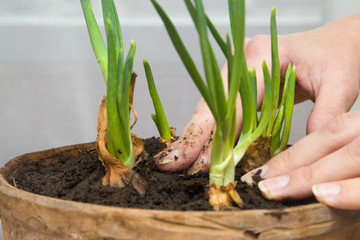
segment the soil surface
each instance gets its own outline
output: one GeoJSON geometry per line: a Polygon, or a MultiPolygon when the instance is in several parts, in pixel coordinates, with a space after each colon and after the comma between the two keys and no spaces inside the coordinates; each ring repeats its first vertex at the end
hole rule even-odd
{"type": "MultiPolygon", "coordinates": [[[[104,168],[98,159],[98,155],[95,149],[90,151],[85,149],[80,151],[78,157],[70,157],[63,152],[59,162],[48,165],[43,165],[40,163],[33,163],[23,164],[21,169],[16,172],[15,175],[7,179],[9,183],[23,190],[46,196],[68,200],[112,206],[118,206],[132,208],[179,210],[213,210],[208,201],[207,187],[208,181],[208,173],[203,173],[190,176],[186,174],[186,170],[182,173],[172,173],[160,171],[157,167],[152,156],[161,151],[163,147],[156,138],[144,139],[145,150],[148,155],[148,159],[141,162],[137,165],[136,170],[140,175],[148,181],[148,186],[146,194],[141,197],[132,186],[122,188],[102,187],[101,180],[105,173],[104,168]]],[[[296,202],[292,201],[280,203],[264,199],[257,188],[250,188],[245,184],[238,180],[236,190],[237,190],[244,202],[244,209],[277,209],[292,206],[307,204],[315,202],[314,198],[296,202]]],[[[239,166],[236,170],[236,177],[237,181],[244,173],[239,166]]]]}

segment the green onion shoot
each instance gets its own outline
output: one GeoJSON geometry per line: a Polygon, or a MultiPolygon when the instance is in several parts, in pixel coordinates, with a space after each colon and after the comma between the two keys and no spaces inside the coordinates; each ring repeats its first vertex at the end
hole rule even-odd
{"type": "Polygon", "coordinates": [[[278,109],[280,90],[280,65],[278,51],[278,45],[276,21],[276,10],[274,6],[271,13],[270,27],[271,33],[271,48],[272,64],[271,77],[265,60],[262,65],[265,90],[261,111],[260,120],[256,122],[257,114],[256,96],[249,89],[256,89],[256,81],[255,70],[250,69],[248,72],[245,59],[242,66],[243,72],[240,89],[243,111],[243,125],[241,134],[234,151],[236,165],[241,161],[243,169],[247,172],[252,170],[266,163],[269,159],[285,149],[289,140],[294,102],[294,96],[296,72],[296,68],[290,64],[287,69],[283,91],[280,105],[278,109]]]}
{"type": "Polygon", "coordinates": [[[122,34],[116,8],[113,0],[102,0],[101,3],[106,36],[106,45],[103,39],[97,23],[93,13],[90,0],[81,0],[82,7],[92,47],[97,60],[100,65],[101,69],[106,85],[106,99],[104,98],[100,107],[98,119],[98,137],[97,146],[101,160],[106,169],[106,174],[103,180],[103,184],[114,186],[124,186],[124,176],[131,172],[130,170],[135,164],[135,159],[142,151],[143,146],[141,140],[135,135],[131,134],[130,115],[130,110],[133,109],[132,105],[133,87],[136,75],[133,72],[133,61],[136,48],[136,43],[132,40],[127,55],[125,55],[122,34]]]}
{"type": "Polygon", "coordinates": [[[151,68],[149,63],[144,59],[143,62],[144,67],[148,85],[149,92],[152,100],[155,111],[155,114],[152,114],[151,116],[156,126],[161,137],[160,138],[160,142],[166,147],[168,147],[174,140],[175,142],[175,128],[171,126],[170,128],[164,111],[164,110],[157,91],[155,84],[154,79],[151,68]]]}
{"type": "MultiPolygon", "coordinates": [[[[194,22],[198,33],[205,75],[205,81],[202,77],[179,35],[174,25],[163,9],[155,0],[150,0],[163,21],[172,42],[188,72],[210,109],[216,121],[216,129],[213,138],[211,154],[209,200],[216,210],[222,209],[228,207],[232,201],[242,206],[242,201],[235,189],[235,165],[233,151],[236,134],[236,117],[235,106],[236,98],[240,84],[240,67],[243,61],[243,56],[245,28],[245,2],[237,0],[229,0],[229,9],[230,15],[232,36],[234,48],[234,54],[231,54],[231,45],[228,37],[226,43],[220,38],[216,40],[224,42],[221,45],[227,60],[230,64],[228,80],[228,97],[226,97],[226,93],[222,82],[221,71],[209,39],[207,26],[210,21],[205,13],[203,4],[201,0],[195,0],[195,5],[189,0],[185,0],[186,5],[194,22]]],[[[219,37],[214,27],[212,33],[219,37]]]]}
{"type": "Polygon", "coordinates": [[[202,0],[194,0],[195,4],[190,0],[184,0],[199,36],[199,40],[203,63],[204,79],[201,75],[185,46],[175,26],[156,0],[150,0],[161,18],[172,42],[186,69],[206,102],[216,121],[216,128],[212,143],[210,172],[209,177],[209,201],[216,210],[231,208],[232,202],[242,207],[242,201],[235,189],[235,167],[243,158],[249,148],[259,139],[266,142],[267,150],[271,151],[271,157],[286,148],[290,130],[293,105],[296,67],[289,66],[279,111],[277,110],[280,86],[280,68],[277,45],[277,34],[274,8],[271,15],[272,69],[271,76],[264,60],[263,69],[265,92],[260,115],[258,119],[257,106],[257,83],[255,70],[247,66],[244,50],[245,28],[245,0],[228,0],[231,35],[232,39],[227,34],[224,41],[205,12],[202,0]],[[209,40],[208,32],[210,32],[227,60],[228,68],[227,84],[229,88],[225,89],[221,75],[220,68],[209,40]],[[239,92],[241,97],[243,113],[243,124],[240,137],[236,143],[236,97],[239,92]]]}

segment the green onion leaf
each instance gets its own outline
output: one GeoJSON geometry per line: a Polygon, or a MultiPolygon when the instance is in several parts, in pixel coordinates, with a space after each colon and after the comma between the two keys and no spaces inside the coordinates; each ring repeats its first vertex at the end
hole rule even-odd
{"type": "Polygon", "coordinates": [[[123,45],[123,43],[121,31],[119,20],[114,2],[114,0],[101,0],[104,22],[106,32],[108,31],[106,21],[107,15],[110,14],[109,17],[113,25],[114,25],[113,28],[115,36],[116,52],[121,54],[120,57],[121,55],[122,62],[124,62],[123,45]]]}
{"type": "Polygon", "coordinates": [[[267,135],[271,135],[272,130],[275,120],[275,118],[279,102],[280,77],[280,65],[278,51],[278,40],[277,36],[276,17],[276,10],[275,6],[272,10],[271,15],[271,21],[270,25],[271,35],[271,48],[272,66],[272,70],[271,74],[272,80],[272,86],[274,93],[274,97],[273,101],[272,112],[267,132],[267,135]]]}
{"type": "Polygon", "coordinates": [[[284,114],[284,128],[280,146],[274,153],[274,155],[275,155],[282,151],[286,148],[288,141],[290,133],[292,120],[293,111],[294,103],[294,99],[296,75],[296,68],[294,65],[291,72],[291,76],[289,78],[289,86],[286,93],[285,113],[284,114]]]}
{"type": "Polygon", "coordinates": [[[117,67],[118,57],[115,50],[115,42],[116,40],[112,25],[110,18],[107,18],[106,22],[108,27],[107,35],[108,55],[108,72],[107,95],[107,114],[108,118],[107,125],[107,136],[108,150],[110,154],[119,159],[123,159],[124,150],[125,148],[120,125],[120,120],[117,107],[117,94],[118,76],[117,67]]]}
{"type": "Polygon", "coordinates": [[[215,106],[214,118],[218,121],[223,119],[226,115],[226,101],[220,70],[214,53],[212,49],[208,38],[206,20],[203,6],[201,0],[195,0],[196,6],[197,20],[197,24],[199,28],[200,43],[203,61],[206,78],[207,84],[215,106]]]}
{"type": "Polygon", "coordinates": [[[172,136],[168,123],[165,113],[163,109],[162,104],[158,95],[155,84],[151,68],[148,62],[147,62],[144,58],[143,63],[145,70],[148,86],[148,87],[156,113],[151,115],[155,123],[162,138],[164,138],[167,142],[172,136]]]}
{"type": "MultiPolygon", "coordinates": [[[[123,131],[123,138],[125,139],[124,143],[127,151],[128,157],[132,151],[132,146],[130,126],[129,100],[129,96],[131,80],[133,64],[133,60],[136,48],[135,41],[131,40],[131,44],[124,65],[124,70],[122,71],[122,75],[119,71],[119,83],[117,92],[118,98],[118,110],[123,131]]],[[[129,162],[124,163],[128,166],[134,165],[134,159],[128,159],[129,162]]]]}
{"type": "Polygon", "coordinates": [[[204,99],[212,112],[215,111],[215,107],[213,103],[210,99],[210,94],[208,89],[206,85],[196,67],[194,62],[191,57],[183,43],[174,25],[169,18],[165,12],[157,2],[156,0],[151,0],[151,1],[159,15],[163,21],[166,29],[171,40],[181,59],[190,76],[191,76],[204,99]]]}
{"type": "Polygon", "coordinates": [[[91,43],[91,45],[97,60],[100,65],[103,76],[106,83],[107,83],[108,73],[108,64],[107,49],[103,39],[97,23],[94,15],[92,9],[90,0],[81,0],[81,4],[87,27],[91,43]]]}
{"type": "MultiPolygon", "coordinates": [[[[229,10],[229,14],[231,27],[234,46],[234,58],[233,56],[232,66],[242,66],[242,57],[244,49],[245,29],[245,0],[228,0],[229,10]]],[[[240,84],[240,67],[231,67],[230,77],[228,85],[229,89],[228,98],[228,112],[230,115],[233,110],[230,109],[234,109],[236,98],[240,84]]]]}
{"type": "Polygon", "coordinates": [[[262,66],[264,78],[264,84],[265,88],[264,97],[262,105],[260,118],[258,126],[250,136],[242,141],[239,141],[234,149],[234,159],[236,165],[242,158],[250,144],[257,140],[266,130],[269,123],[269,118],[271,114],[272,109],[272,105],[273,95],[271,79],[270,74],[265,61],[264,60],[262,66]]]}

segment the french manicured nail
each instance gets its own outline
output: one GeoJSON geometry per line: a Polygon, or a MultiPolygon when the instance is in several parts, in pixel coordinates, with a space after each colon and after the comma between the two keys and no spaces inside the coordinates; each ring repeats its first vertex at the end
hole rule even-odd
{"type": "Polygon", "coordinates": [[[322,184],[318,184],[313,186],[312,189],[313,192],[316,197],[317,198],[321,201],[322,200],[326,201],[325,202],[339,195],[341,191],[341,187],[340,184],[336,183],[326,183],[322,184]]]}
{"type": "Polygon", "coordinates": [[[249,185],[253,185],[253,176],[256,176],[254,175],[259,174],[260,177],[263,177],[266,173],[268,169],[268,165],[265,165],[261,167],[253,170],[249,172],[242,176],[240,180],[243,182],[247,183],[249,185]],[[259,172],[260,170],[260,174],[259,172]]]}
{"type": "Polygon", "coordinates": [[[162,165],[162,164],[166,164],[176,161],[179,157],[180,153],[179,150],[174,150],[170,152],[169,155],[168,155],[162,159],[161,158],[158,162],[157,160],[157,164],[162,165]]]}
{"type": "Polygon", "coordinates": [[[271,199],[276,193],[279,190],[283,188],[287,185],[288,185],[290,179],[288,175],[282,175],[284,176],[280,176],[276,177],[261,181],[258,185],[258,186],[261,191],[266,197],[271,199]]]}

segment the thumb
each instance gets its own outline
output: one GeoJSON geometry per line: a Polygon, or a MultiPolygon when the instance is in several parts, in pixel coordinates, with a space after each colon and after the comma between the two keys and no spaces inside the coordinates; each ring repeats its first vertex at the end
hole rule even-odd
{"type": "Polygon", "coordinates": [[[191,166],[195,162],[199,155],[205,143],[211,136],[213,132],[212,130],[215,125],[215,121],[205,101],[202,98],[196,108],[195,112],[191,120],[185,128],[178,140],[171,144],[169,148],[164,150],[156,155],[154,157],[160,169],[166,171],[173,171],[171,172],[181,171],[191,166]]]}
{"type": "Polygon", "coordinates": [[[348,112],[351,108],[355,101],[357,97],[359,92],[358,85],[353,82],[346,81],[340,81],[334,77],[335,81],[329,81],[325,84],[319,87],[319,93],[317,97],[315,97],[315,101],[314,105],[307,122],[307,134],[310,134],[324,125],[330,120],[341,113],[348,112]]]}

